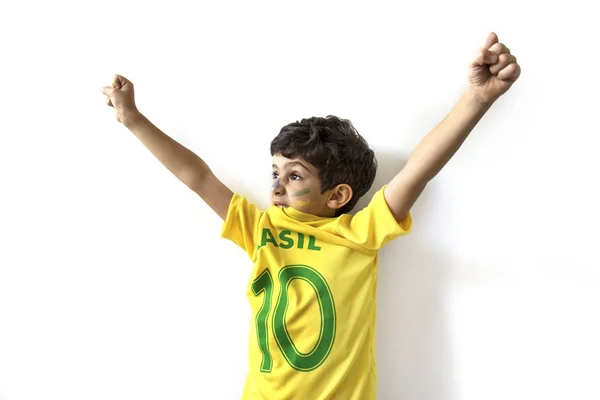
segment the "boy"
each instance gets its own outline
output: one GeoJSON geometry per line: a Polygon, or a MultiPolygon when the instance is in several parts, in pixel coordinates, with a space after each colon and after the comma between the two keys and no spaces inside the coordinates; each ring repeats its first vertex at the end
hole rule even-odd
{"type": "Polygon", "coordinates": [[[427,184],[451,158],[486,111],[520,76],[520,68],[515,58],[494,33],[490,33],[484,45],[470,64],[467,89],[454,109],[413,151],[405,166],[393,180],[377,192],[367,207],[353,215],[347,214],[372,185],[376,169],[374,154],[349,121],[334,117],[305,119],[285,126],[271,144],[273,164],[272,206],[263,212],[219,181],[202,159],[163,133],[135,108],[133,84],[117,74],[111,86],[101,90],[107,97],[107,104],[115,108],[117,120],[129,128],[166,167],[205,201],[224,221],[221,234],[244,249],[254,263],[247,295],[254,315],[250,338],[249,369],[243,393],[243,399],[376,399],[375,336],[377,253],[387,242],[410,231],[412,222],[409,211],[427,184]]]}

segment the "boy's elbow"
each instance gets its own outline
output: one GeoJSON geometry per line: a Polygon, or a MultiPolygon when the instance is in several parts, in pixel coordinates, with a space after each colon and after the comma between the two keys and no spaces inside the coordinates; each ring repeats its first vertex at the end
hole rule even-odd
{"type": "Polygon", "coordinates": [[[206,183],[212,172],[203,160],[199,159],[199,162],[193,165],[184,167],[177,176],[182,182],[192,190],[196,192],[201,191],[203,186],[206,186],[206,183]]]}

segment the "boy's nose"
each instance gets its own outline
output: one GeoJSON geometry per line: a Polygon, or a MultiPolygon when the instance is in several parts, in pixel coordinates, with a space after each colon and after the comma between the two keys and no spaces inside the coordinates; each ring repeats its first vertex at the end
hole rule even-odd
{"type": "Polygon", "coordinates": [[[284,190],[280,183],[280,179],[279,178],[273,183],[272,188],[274,194],[280,195],[284,193],[284,190]]]}

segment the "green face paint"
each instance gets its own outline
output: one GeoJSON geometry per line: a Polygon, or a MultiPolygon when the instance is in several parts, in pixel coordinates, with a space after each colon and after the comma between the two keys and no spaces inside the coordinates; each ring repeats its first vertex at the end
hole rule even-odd
{"type": "Polygon", "coordinates": [[[308,188],[295,192],[293,192],[292,195],[293,197],[302,196],[307,194],[310,193],[310,188],[308,188]]]}

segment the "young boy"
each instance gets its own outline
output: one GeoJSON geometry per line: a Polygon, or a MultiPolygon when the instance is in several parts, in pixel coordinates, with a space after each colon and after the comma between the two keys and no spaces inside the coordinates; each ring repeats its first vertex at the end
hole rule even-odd
{"type": "Polygon", "coordinates": [[[272,206],[263,212],[219,181],[202,159],[163,133],[139,112],[135,106],[133,84],[121,76],[116,75],[111,86],[101,89],[107,97],[107,104],[115,108],[117,120],[129,128],[167,168],[207,203],[224,221],[221,234],[245,250],[254,264],[249,284],[248,295],[254,318],[250,336],[249,368],[242,399],[375,399],[377,390],[375,354],[377,259],[378,250],[391,240],[410,231],[412,221],[409,211],[427,184],[451,158],[486,111],[520,76],[520,67],[507,47],[500,43],[495,33],[490,33],[485,43],[470,64],[467,89],[451,112],[413,151],[405,166],[391,182],[379,190],[368,205],[354,215],[347,214],[372,185],[376,170],[374,154],[349,121],[334,117],[305,119],[285,126],[271,144],[273,163],[272,206]]]}

